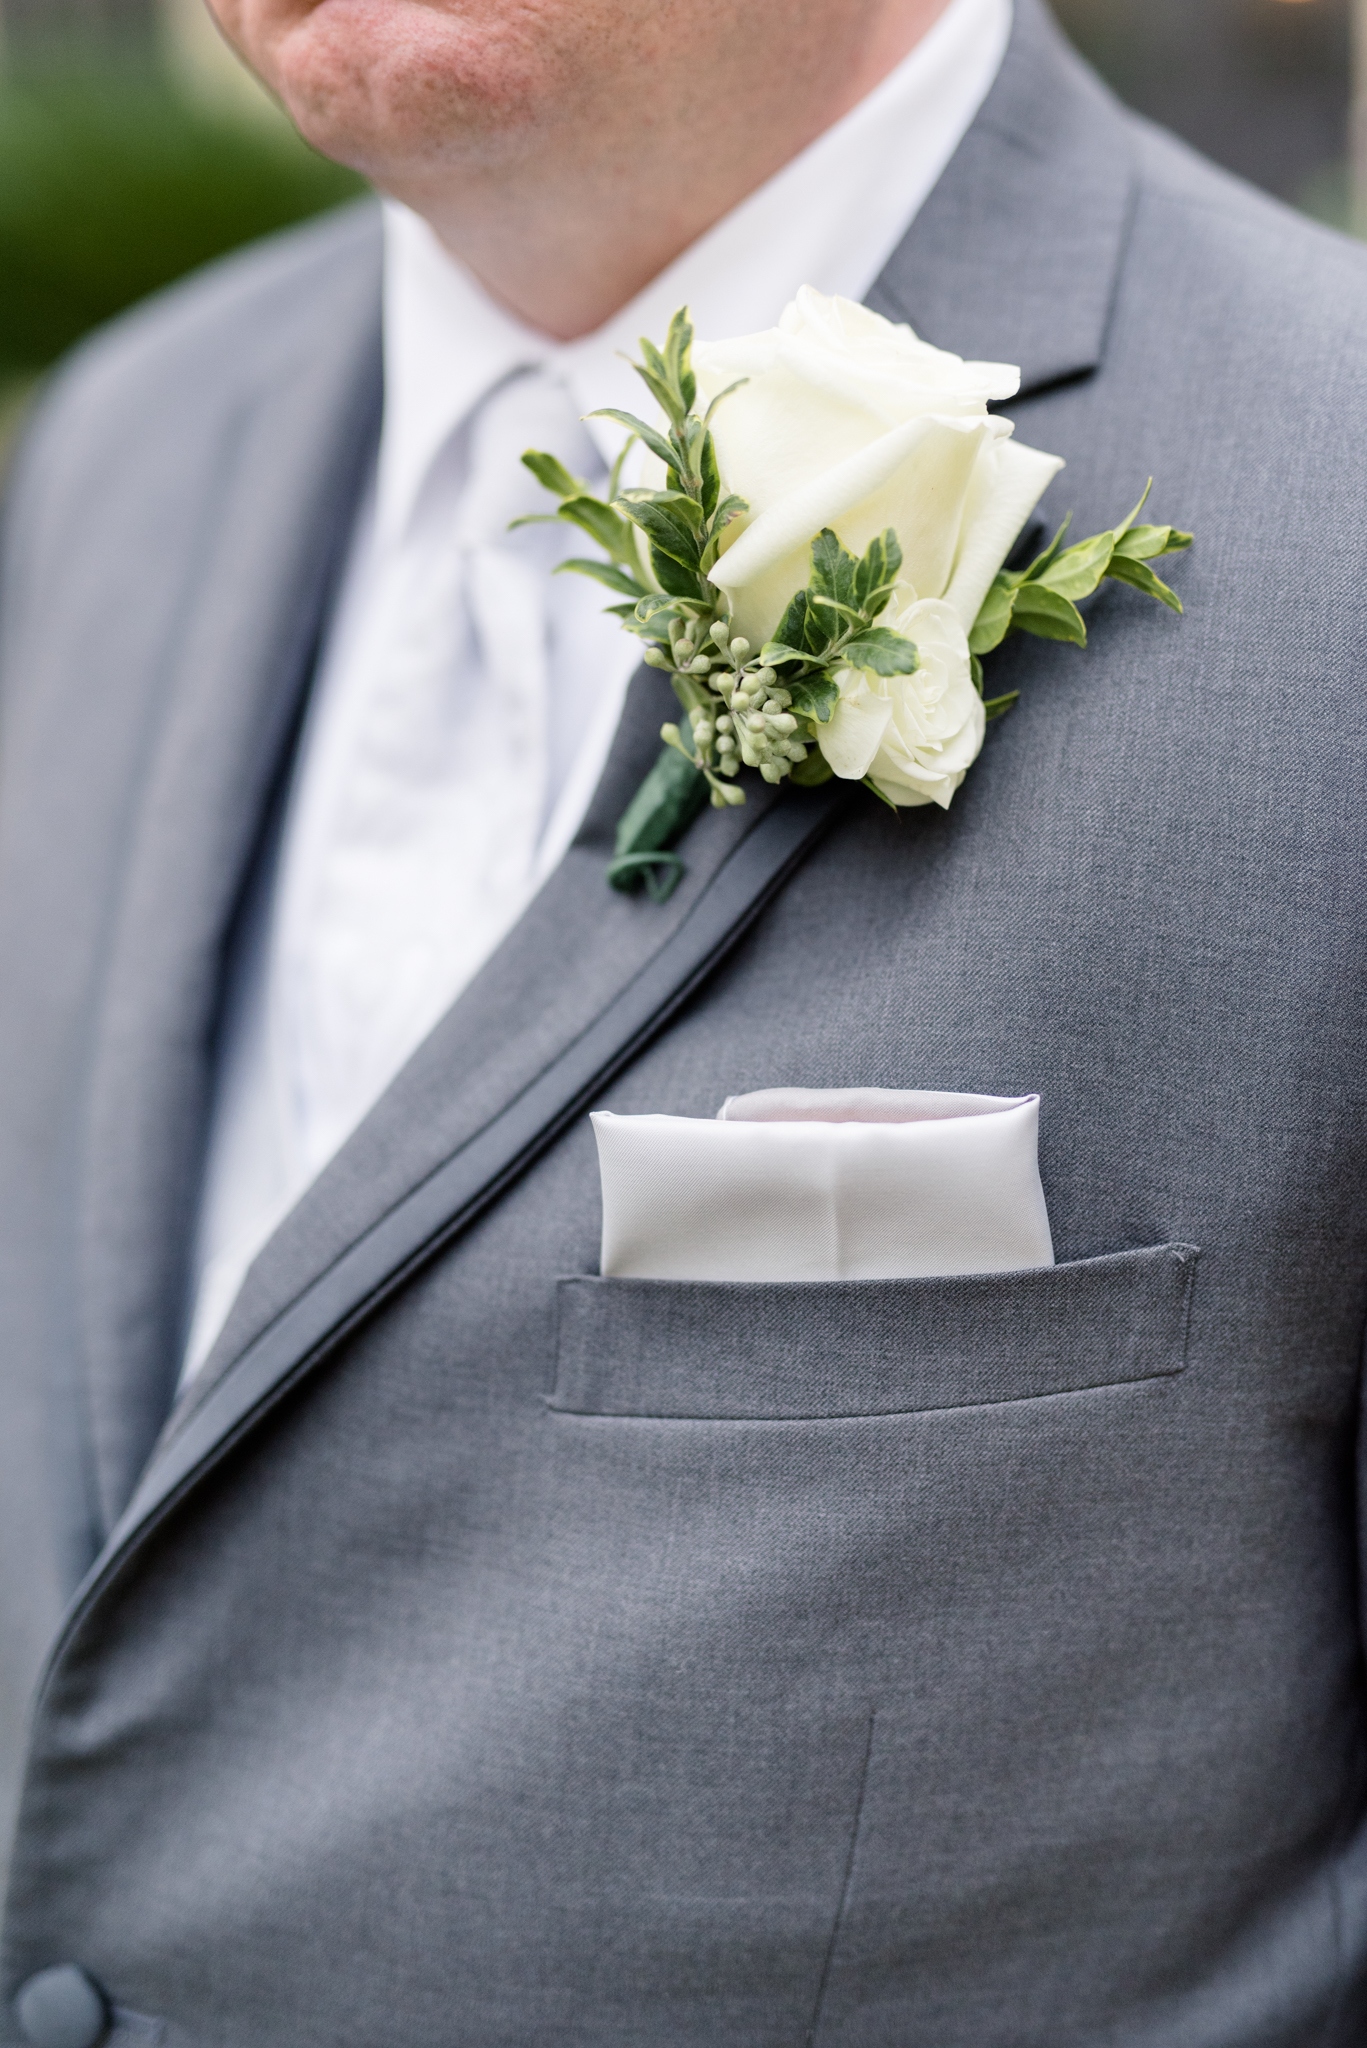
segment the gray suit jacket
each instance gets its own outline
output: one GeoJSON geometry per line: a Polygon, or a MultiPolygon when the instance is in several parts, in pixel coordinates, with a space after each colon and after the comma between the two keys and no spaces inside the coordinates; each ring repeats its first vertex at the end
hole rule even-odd
{"type": "Polygon", "coordinates": [[[5,554],[0,836],[0,1233],[5,1681],[15,1702],[51,1649],[32,1724],[8,1909],[4,1989],[70,1958],[130,2013],[117,2036],[192,2048],[1298,2048],[1360,2044],[1367,2028],[1367,1740],[1354,1460],[1367,1272],[1363,592],[1367,585],[1367,259],[1229,181],[1121,112],[1067,54],[1035,0],[1024,0],[1000,82],[873,297],[943,346],[1024,365],[1020,434],[1069,460],[1049,506],[1103,527],[1156,475],[1155,516],[1195,527],[1183,622],[1114,585],[1095,604],[1091,653],[1018,642],[995,673],[1023,693],[950,811],[891,816],[860,793],[762,794],[691,829],[686,882],[664,909],[603,886],[612,823],[656,747],[665,687],[640,677],[591,816],[541,897],[261,1256],[199,1385],[167,1421],[224,951],[293,734],[330,580],[375,433],[379,241],[372,212],[351,213],[228,263],[98,339],[57,381],[17,474],[5,554]],[[602,1281],[589,1104],[709,1116],[725,1094],[783,1082],[1040,1092],[1057,1270],[964,1280],[765,1287],[602,1281]]]}

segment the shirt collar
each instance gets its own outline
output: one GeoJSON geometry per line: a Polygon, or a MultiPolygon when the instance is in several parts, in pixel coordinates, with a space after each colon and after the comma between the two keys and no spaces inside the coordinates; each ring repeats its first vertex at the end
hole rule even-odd
{"type": "MultiPolygon", "coordinates": [[[[855,299],[864,298],[957,148],[996,77],[1009,40],[1013,0],[954,0],[916,48],[854,108],[711,228],[602,328],[571,343],[556,343],[499,306],[410,209],[386,201],[384,310],[385,408],[377,481],[376,522],[380,536],[400,536],[437,457],[487,393],[518,368],[539,364],[565,380],[584,414],[608,405],[641,412],[647,394],[619,352],[634,356],[640,335],[661,341],[674,310],[687,304],[698,333],[715,339],[770,328],[802,284],[855,299]]],[[[623,436],[614,423],[596,420],[590,426],[606,465],[614,458],[623,436]]]]}

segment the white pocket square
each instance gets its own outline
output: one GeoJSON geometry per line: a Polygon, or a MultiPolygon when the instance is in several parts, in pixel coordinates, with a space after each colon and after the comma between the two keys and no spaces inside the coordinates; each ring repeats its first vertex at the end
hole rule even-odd
{"type": "Polygon", "coordinates": [[[626,1116],[594,1112],[603,1194],[602,1274],[611,1277],[704,1281],[792,1281],[919,1278],[1015,1270],[1054,1264],[1050,1227],[1037,1162],[1039,1097],[1005,1098],[923,1091],[776,1089],[728,1099],[715,1121],[662,1115],[626,1116]]]}

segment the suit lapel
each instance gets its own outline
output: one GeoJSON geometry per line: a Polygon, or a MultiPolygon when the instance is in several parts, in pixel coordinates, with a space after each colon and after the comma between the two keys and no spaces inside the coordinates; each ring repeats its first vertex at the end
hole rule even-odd
{"type": "MultiPolygon", "coordinates": [[[[481,1211],[669,1016],[761,908],[826,825],[841,793],[754,793],[743,812],[704,813],[687,840],[689,876],[666,908],[609,893],[602,876],[613,822],[653,754],[668,698],[649,673],[638,678],[602,789],[575,845],[523,920],[261,1254],[201,1377],[177,1411],[87,1590],[87,1598],[138,1534],[151,1528],[203,1471],[421,1261],[481,1211]]],[[[1126,130],[1096,82],[1076,64],[1036,0],[1017,0],[1016,28],[1001,74],[965,143],[870,296],[870,303],[956,351],[1023,362],[1027,390],[1083,373],[1099,360],[1122,248],[1130,191],[1126,130]]]]}
{"type": "Polygon", "coordinates": [[[834,782],[813,793],[784,792],[735,811],[705,814],[689,839],[690,873],[664,914],[648,900],[614,898],[604,884],[604,841],[581,837],[496,961],[461,1001],[267,1248],[200,1382],[175,1416],[68,1622],[71,1627],[132,1542],[156,1526],[186,1490],[369,1313],[488,1207],[669,1019],[739,939],[849,798],[848,788],[834,782]],[[394,1125],[406,1125],[402,1168],[386,1159],[394,1125]],[[450,1074],[474,1055],[476,1073],[453,1093],[450,1074]]]}
{"type": "Polygon", "coordinates": [[[1131,137],[1108,93],[1068,47],[1040,0],[1015,0],[1015,24],[1003,68],[958,152],[869,295],[868,303],[891,319],[909,322],[926,339],[966,357],[1021,365],[1021,397],[1090,371],[1100,362],[1123,251],[1134,186],[1131,137]]]}
{"type": "MultiPolygon", "coordinates": [[[[735,874],[749,872],[759,897],[776,879],[739,858],[774,809],[794,812],[769,843],[783,868],[826,822],[832,798],[755,790],[741,810],[705,811],[688,834],[686,877],[665,906],[610,890],[604,878],[617,820],[659,750],[659,726],[677,705],[659,672],[642,668],[634,679],[604,775],[574,843],[529,910],[259,1255],[212,1353],[167,1427],[172,1442],[224,1381],[237,1381],[238,1363],[321,1279],[336,1272],[354,1248],[377,1232],[396,1244],[394,1219],[416,1195],[424,1233],[404,1254],[413,1257],[445,1218],[428,1191],[450,1163],[468,1154],[499,1155],[501,1176],[550,1141],[584,1088],[597,1085],[660,1023],[684,983],[692,983],[740,933],[757,905],[734,895],[735,874]],[[541,1123],[524,1107],[532,1097],[548,1105],[541,1123]],[[619,1017],[620,1047],[602,1020],[619,1017]],[[557,1107],[571,1074],[576,1086],[557,1107]]],[[[378,1277],[371,1254],[362,1265],[372,1288],[378,1277]]]]}
{"type": "Polygon", "coordinates": [[[666,906],[611,891],[604,881],[616,821],[659,751],[660,724],[678,709],[667,681],[644,667],[634,677],[604,775],[573,845],[536,900],[259,1254],[214,1348],[167,1428],[173,1435],[237,1358],[324,1272],[532,1085],[678,932],[716,871],[772,800],[767,792],[737,813],[705,813],[688,837],[688,874],[666,906]]]}
{"type": "Polygon", "coordinates": [[[158,716],[117,897],[96,1031],[86,1121],[80,1233],[82,1329],[99,1497],[107,1528],[126,1502],[169,1406],[177,1363],[187,1231],[202,1142],[212,1041],[227,932],[291,733],[326,597],[379,421],[378,270],[369,258],[357,265],[346,322],[284,364],[226,420],[207,472],[221,479],[217,523],[190,563],[182,632],[166,652],[158,716]]]}

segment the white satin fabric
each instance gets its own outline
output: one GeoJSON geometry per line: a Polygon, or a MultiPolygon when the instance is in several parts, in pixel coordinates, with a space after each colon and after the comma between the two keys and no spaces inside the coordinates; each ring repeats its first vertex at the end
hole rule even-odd
{"type": "Polygon", "coordinates": [[[1054,1264],[1051,1231],[1037,1164],[1039,1097],[1003,1098],[926,1091],[785,1089],[728,1099],[716,1121],[659,1115],[593,1114],[604,1200],[601,1269],[604,1276],[693,1281],[784,1281],[904,1279],[1010,1271],[1054,1264]]]}

